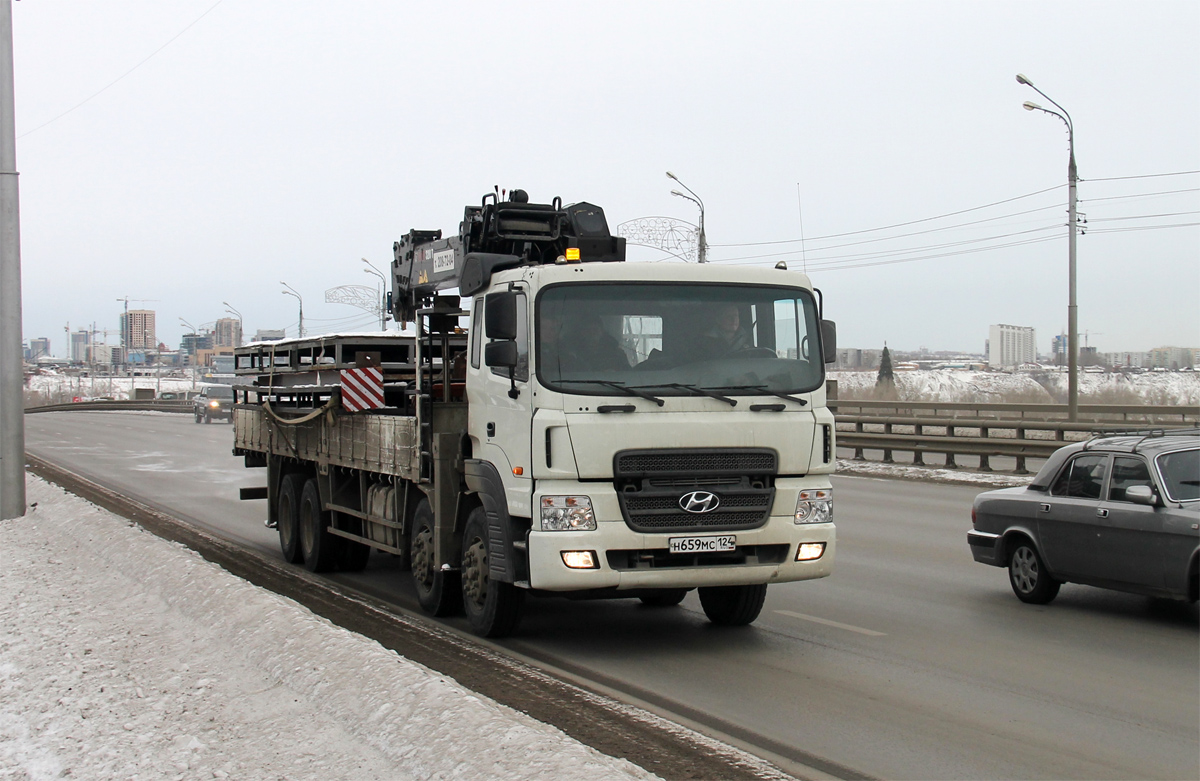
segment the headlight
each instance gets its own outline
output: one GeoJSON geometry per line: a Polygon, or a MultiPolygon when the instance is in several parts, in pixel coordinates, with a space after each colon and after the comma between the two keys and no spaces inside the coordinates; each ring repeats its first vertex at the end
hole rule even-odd
{"type": "Polygon", "coordinates": [[[799,492],[795,513],[795,524],[827,523],[833,521],[833,502],[832,489],[806,489],[799,492]]]}
{"type": "Polygon", "coordinates": [[[209,402],[209,406],[212,408],[217,408],[220,406],[219,401],[215,400],[213,400],[209,402]]]}
{"type": "Polygon", "coordinates": [[[541,500],[541,527],[542,531],[593,530],[597,528],[589,497],[585,496],[544,496],[541,500]]]}

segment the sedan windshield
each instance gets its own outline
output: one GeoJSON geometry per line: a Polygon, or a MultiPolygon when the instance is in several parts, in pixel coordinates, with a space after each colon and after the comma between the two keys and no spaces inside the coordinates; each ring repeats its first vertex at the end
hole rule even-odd
{"type": "Polygon", "coordinates": [[[549,287],[540,294],[536,309],[536,373],[543,385],[565,392],[594,395],[669,396],[692,395],[720,398],[730,395],[772,395],[809,392],[820,387],[824,379],[817,310],[811,291],[798,288],[739,285],[619,284],[572,284],[549,287]]]}

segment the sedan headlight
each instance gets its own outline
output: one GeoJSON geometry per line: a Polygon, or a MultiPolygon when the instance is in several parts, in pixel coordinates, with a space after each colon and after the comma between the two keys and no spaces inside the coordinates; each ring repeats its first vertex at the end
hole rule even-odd
{"type": "Polygon", "coordinates": [[[794,518],[796,524],[829,523],[833,521],[833,500],[832,489],[806,489],[799,492],[794,518]]]}
{"type": "Polygon", "coordinates": [[[589,496],[543,496],[541,500],[541,530],[546,531],[595,530],[597,527],[589,496]]]}

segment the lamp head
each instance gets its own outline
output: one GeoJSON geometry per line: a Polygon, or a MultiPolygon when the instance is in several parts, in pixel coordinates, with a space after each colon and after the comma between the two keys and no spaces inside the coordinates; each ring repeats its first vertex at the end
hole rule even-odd
{"type": "Polygon", "coordinates": [[[670,179],[678,181],[677,177],[671,172],[667,170],[666,175],[670,179]]]}
{"type": "Polygon", "coordinates": [[[1024,85],[1033,86],[1032,82],[1023,74],[1018,73],[1016,76],[1017,83],[1024,85]]]}
{"type": "Polygon", "coordinates": [[[1027,111],[1040,110],[1044,110],[1041,106],[1035,103],[1030,101],[1023,102],[1023,106],[1027,111]]]}
{"type": "Polygon", "coordinates": [[[686,195],[677,190],[672,190],[671,193],[672,195],[680,197],[687,197],[686,195]]]}

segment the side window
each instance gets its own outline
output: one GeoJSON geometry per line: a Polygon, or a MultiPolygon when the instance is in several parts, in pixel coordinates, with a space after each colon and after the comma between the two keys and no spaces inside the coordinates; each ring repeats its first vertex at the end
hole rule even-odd
{"type": "Polygon", "coordinates": [[[1193,501],[1200,498],[1200,450],[1193,449],[1160,455],[1156,460],[1161,478],[1169,498],[1174,502],[1193,501]]]}
{"type": "MultiPolygon", "coordinates": [[[[524,293],[518,293],[516,297],[516,317],[517,323],[515,340],[517,351],[517,364],[515,368],[514,377],[515,381],[529,381],[529,340],[527,298],[524,293]]],[[[507,368],[496,367],[491,369],[492,373],[507,378],[508,374],[507,368]]],[[[481,321],[483,317],[479,317],[476,322],[481,321]]],[[[480,305],[480,313],[482,314],[482,305],[480,305]]]]}
{"type": "Polygon", "coordinates": [[[1109,501],[1126,501],[1125,497],[1127,489],[1133,486],[1153,486],[1148,468],[1145,462],[1137,458],[1119,456],[1114,458],[1109,494],[1109,501]]]}
{"type": "Polygon", "coordinates": [[[480,368],[480,364],[482,348],[482,325],[484,317],[484,301],[483,297],[477,297],[473,301],[471,327],[471,348],[470,361],[472,368],[476,369],[480,368]]]}
{"type": "Polygon", "coordinates": [[[1056,479],[1051,489],[1051,495],[1091,499],[1099,499],[1102,492],[1108,459],[1107,455],[1083,455],[1075,458],[1066,466],[1056,479]]]}

